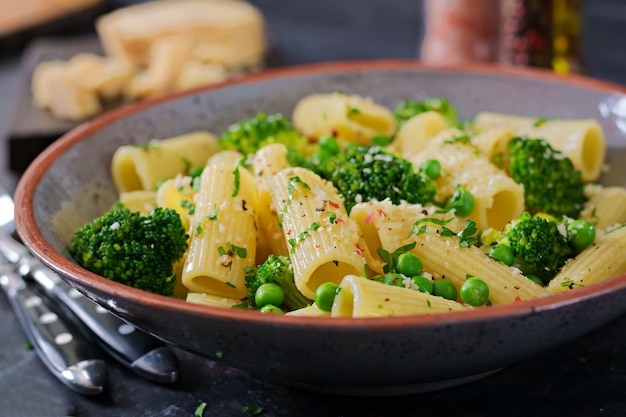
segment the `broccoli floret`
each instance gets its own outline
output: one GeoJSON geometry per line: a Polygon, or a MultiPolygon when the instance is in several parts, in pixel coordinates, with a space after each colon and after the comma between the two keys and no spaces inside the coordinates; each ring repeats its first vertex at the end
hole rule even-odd
{"type": "Polygon", "coordinates": [[[532,274],[538,276],[545,284],[550,280],[573,254],[573,250],[568,241],[565,224],[559,222],[556,218],[542,214],[532,216],[529,212],[525,212],[516,219],[507,224],[497,238],[493,233],[488,233],[481,239],[484,245],[487,239],[492,243],[504,245],[510,248],[515,258],[515,265],[526,275],[532,274]]]}
{"type": "Polygon", "coordinates": [[[348,213],[357,202],[375,199],[380,201],[389,198],[394,204],[398,204],[403,200],[409,203],[419,203],[423,204],[433,202],[436,192],[435,182],[423,172],[414,170],[411,162],[376,146],[366,147],[348,144],[341,148],[330,138],[321,138],[320,143],[320,148],[313,156],[312,160],[313,164],[311,168],[323,178],[332,182],[340,194],[344,195],[344,203],[348,213]]]}
{"type": "Polygon", "coordinates": [[[294,279],[294,274],[289,256],[285,255],[270,255],[265,262],[258,266],[257,270],[246,275],[246,287],[249,293],[249,303],[252,307],[256,307],[255,294],[258,288],[265,283],[274,283],[280,286],[284,293],[284,300],[283,305],[287,311],[290,311],[311,305],[312,301],[305,297],[296,287],[294,279]]]}
{"type": "Polygon", "coordinates": [[[544,139],[531,139],[523,137],[517,137],[510,140],[508,148],[510,156],[509,171],[514,181],[524,186],[525,203],[527,210],[533,214],[540,212],[546,213],[559,218],[565,215],[572,218],[578,217],[587,199],[584,193],[584,186],[581,176],[581,172],[575,169],[571,160],[563,156],[561,152],[552,148],[544,139]]]}
{"type": "Polygon", "coordinates": [[[393,114],[400,123],[407,121],[415,115],[429,111],[435,111],[441,114],[444,118],[449,126],[455,126],[458,124],[457,111],[447,98],[441,97],[436,97],[432,98],[429,98],[422,101],[408,100],[404,101],[393,109],[393,114]]]}
{"type": "Polygon", "coordinates": [[[69,252],[79,265],[95,273],[117,282],[162,295],[172,295],[176,282],[173,266],[184,254],[188,245],[188,236],[176,211],[171,209],[155,208],[146,217],[137,212],[133,212],[125,208],[115,208],[85,225],[75,233],[68,247],[69,252]]]}
{"type": "Polygon", "coordinates": [[[223,149],[239,151],[246,155],[254,153],[261,147],[274,143],[284,144],[289,148],[293,148],[300,149],[305,147],[308,142],[300,133],[296,131],[289,120],[280,114],[273,114],[267,115],[263,113],[259,113],[254,117],[247,119],[241,120],[229,126],[220,136],[219,143],[223,149]]]}

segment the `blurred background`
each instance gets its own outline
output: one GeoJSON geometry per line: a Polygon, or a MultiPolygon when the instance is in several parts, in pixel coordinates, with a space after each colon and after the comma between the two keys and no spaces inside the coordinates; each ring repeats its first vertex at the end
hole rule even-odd
{"type": "MultiPolygon", "coordinates": [[[[473,61],[484,61],[507,65],[540,67],[563,74],[575,72],[626,86],[626,2],[622,0],[358,0],[317,0],[313,1],[249,0],[262,15],[267,46],[261,68],[340,60],[390,58],[418,59],[431,64],[456,64],[473,61]]],[[[6,175],[19,175],[36,154],[51,142],[80,121],[52,117],[46,109],[34,105],[31,90],[32,73],[41,61],[60,59],[64,61],[81,52],[103,53],[100,39],[95,29],[96,18],[117,9],[126,8],[143,2],[138,0],[0,0],[0,136],[3,141],[0,169],[6,175]]]]}

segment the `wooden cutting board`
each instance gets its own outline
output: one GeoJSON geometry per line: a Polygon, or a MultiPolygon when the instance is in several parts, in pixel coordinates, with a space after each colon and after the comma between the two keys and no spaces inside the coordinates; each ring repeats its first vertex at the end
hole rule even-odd
{"type": "Polygon", "coordinates": [[[57,59],[66,60],[81,52],[90,52],[98,54],[102,54],[100,42],[95,34],[81,36],[53,38],[41,38],[35,40],[25,49],[21,64],[21,77],[8,134],[9,164],[12,171],[19,173],[23,172],[31,161],[44,149],[59,137],[79,124],[55,118],[48,111],[38,108],[34,105],[30,87],[32,73],[39,62],[57,59]]]}

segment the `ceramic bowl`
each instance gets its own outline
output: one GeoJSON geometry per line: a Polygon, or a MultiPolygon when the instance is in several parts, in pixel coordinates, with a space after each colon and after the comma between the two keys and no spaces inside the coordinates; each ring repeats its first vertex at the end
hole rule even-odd
{"type": "Polygon", "coordinates": [[[102,116],[71,131],[45,150],[24,173],[16,192],[16,223],[21,238],[35,255],[79,291],[122,318],[176,346],[239,369],[294,386],[328,393],[389,395],[431,390],[468,382],[580,336],[626,312],[626,275],[558,295],[496,307],[436,315],[364,319],[299,318],[232,309],[211,308],[137,290],[90,273],[71,261],[65,249],[72,231],[106,211],[117,198],[109,171],[113,152],[119,145],[144,143],[153,138],[163,138],[199,129],[207,129],[219,133],[231,123],[260,111],[290,114],[295,102],[307,94],[339,90],[364,95],[391,107],[408,98],[449,97],[465,120],[483,109],[532,116],[600,119],[609,141],[608,163],[615,167],[602,178],[606,184],[626,184],[624,135],[620,130],[619,106],[610,107],[625,90],[614,85],[579,77],[558,77],[547,72],[479,66],[460,68],[429,68],[412,61],[370,61],[321,64],[268,71],[213,87],[133,105],[102,116]]]}

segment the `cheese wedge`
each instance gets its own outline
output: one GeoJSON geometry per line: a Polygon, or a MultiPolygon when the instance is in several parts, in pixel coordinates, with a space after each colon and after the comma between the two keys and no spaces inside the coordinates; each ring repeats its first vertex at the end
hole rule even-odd
{"type": "Polygon", "coordinates": [[[156,40],[165,36],[188,35],[192,43],[192,57],[206,63],[217,63],[227,68],[256,67],[262,61],[266,46],[263,16],[257,8],[246,2],[233,0],[158,0],[117,9],[100,17],[95,25],[104,49],[109,56],[116,57],[139,67],[147,67],[151,62],[150,52],[156,40]]]}

